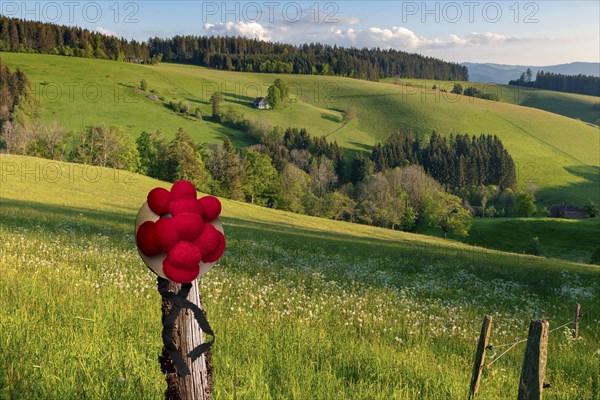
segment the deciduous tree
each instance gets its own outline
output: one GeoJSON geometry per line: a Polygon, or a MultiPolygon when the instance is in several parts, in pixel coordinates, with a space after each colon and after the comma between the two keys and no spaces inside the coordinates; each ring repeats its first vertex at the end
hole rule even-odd
{"type": "Polygon", "coordinates": [[[535,212],[536,208],[535,203],[535,198],[533,194],[529,192],[518,192],[515,197],[515,208],[518,213],[523,214],[527,217],[531,216],[535,212]]]}

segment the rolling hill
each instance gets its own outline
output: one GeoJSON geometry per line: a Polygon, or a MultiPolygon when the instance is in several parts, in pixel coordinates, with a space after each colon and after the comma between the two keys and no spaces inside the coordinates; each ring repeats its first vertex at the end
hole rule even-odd
{"type": "Polygon", "coordinates": [[[484,82],[506,84],[511,80],[518,79],[521,74],[530,67],[534,75],[539,71],[559,73],[569,75],[576,75],[580,74],[596,76],[600,76],[600,64],[591,62],[577,62],[548,66],[532,66],[510,65],[487,63],[471,63],[467,62],[461,64],[469,69],[469,79],[476,82],[484,82]]]}
{"type": "MultiPolygon", "coordinates": [[[[449,236],[453,239],[472,245],[493,249],[518,253],[525,253],[534,237],[538,237],[542,247],[542,256],[564,259],[579,262],[589,262],[593,253],[599,248],[598,237],[600,237],[600,218],[592,218],[584,220],[575,220],[552,218],[474,218],[468,237],[449,236]]],[[[427,228],[423,232],[431,235],[442,236],[439,232],[427,228]]]]}
{"type": "Polygon", "coordinates": [[[205,115],[210,113],[209,95],[218,89],[226,94],[225,110],[228,106],[248,117],[265,120],[273,125],[305,127],[314,135],[327,135],[345,148],[350,157],[355,150],[364,150],[398,130],[411,130],[420,135],[428,135],[434,130],[444,133],[495,134],[499,136],[517,163],[519,185],[523,187],[533,184],[539,188],[538,201],[546,205],[561,201],[581,203],[590,198],[598,201],[600,197],[600,133],[596,126],[542,110],[507,103],[468,98],[455,99],[437,91],[415,88],[408,84],[375,83],[335,77],[290,75],[284,77],[290,86],[294,101],[284,110],[259,111],[251,107],[251,100],[258,95],[264,95],[267,88],[278,75],[216,71],[198,67],[163,63],[157,66],[147,66],[88,59],[79,59],[46,55],[1,53],[4,63],[11,67],[20,67],[28,74],[43,105],[42,119],[60,121],[67,129],[78,129],[89,124],[106,123],[120,125],[136,136],[143,130],[163,129],[167,135],[173,135],[180,126],[201,142],[216,142],[229,135],[237,145],[252,143],[252,138],[214,123],[177,115],[168,109],[163,101],[154,101],[135,89],[141,79],[146,79],[150,88],[166,100],[184,100],[201,109],[205,115]],[[342,113],[353,106],[358,109],[358,117],[345,126],[341,120],[342,113]]]}
{"type": "MultiPolygon", "coordinates": [[[[563,399],[593,398],[598,395],[596,350],[600,345],[598,267],[480,249],[447,240],[292,214],[223,199],[223,221],[228,242],[226,254],[217,267],[199,281],[206,311],[217,336],[212,352],[214,398],[266,399],[291,398],[455,399],[467,397],[472,361],[483,314],[494,316],[491,343],[499,348],[525,338],[530,318],[543,318],[550,321],[549,352],[546,380],[552,383],[551,395],[563,399]],[[568,329],[576,301],[584,307],[579,340],[573,340],[568,329]]],[[[0,154],[0,259],[2,263],[0,278],[0,348],[0,398],[161,398],[165,383],[156,358],[161,349],[160,302],[155,279],[142,263],[134,246],[133,229],[136,213],[151,188],[168,184],[127,172],[40,159],[0,154]]],[[[487,361],[498,360],[483,372],[480,399],[513,398],[517,390],[525,343],[519,343],[503,357],[490,353],[487,361]]]]}
{"type": "Polygon", "coordinates": [[[535,108],[586,122],[593,125],[600,125],[600,98],[591,96],[532,88],[512,86],[504,84],[494,84],[468,81],[442,82],[432,80],[410,79],[385,79],[381,81],[412,87],[412,91],[421,90],[429,90],[435,85],[440,89],[451,91],[455,83],[460,83],[465,88],[472,86],[477,88],[483,93],[498,95],[501,102],[535,108]]]}

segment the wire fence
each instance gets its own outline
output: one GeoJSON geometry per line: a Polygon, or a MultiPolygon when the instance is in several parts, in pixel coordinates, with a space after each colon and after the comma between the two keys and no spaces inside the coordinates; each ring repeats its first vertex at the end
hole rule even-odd
{"type": "MultiPolygon", "coordinates": [[[[487,364],[488,368],[497,361],[506,355],[515,347],[519,344],[526,342],[529,339],[527,337],[511,343],[496,345],[489,345],[485,348],[493,352],[493,357],[492,361],[487,364]],[[509,347],[499,355],[496,357],[495,349],[507,348],[505,347],[509,347]]],[[[548,335],[565,327],[574,324],[575,320],[573,317],[566,322],[559,326],[552,329],[548,331],[548,335]]],[[[577,318],[578,320],[582,319],[584,315],[592,313],[597,307],[593,307],[592,309],[580,313],[577,318]]]]}

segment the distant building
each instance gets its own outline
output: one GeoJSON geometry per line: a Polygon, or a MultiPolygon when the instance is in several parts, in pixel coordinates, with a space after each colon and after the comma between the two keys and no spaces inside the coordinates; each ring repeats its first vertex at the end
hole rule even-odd
{"type": "Polygon", "coordinates": [[[267,100],[263,97],[259,97],[255,99],[253,103],[254,108],[261,109],[269,109],[270,107],[270,105],[267,100]]]}
{"type": "Polygon", "coordinates": [[[551,207],[549,211],[550,217],[559,218],[577,219],[581,219],[588,218],[587,214],[579,209],[579,207],[571,203],[570,205],[564,204],[556,204],[551,207]]]}

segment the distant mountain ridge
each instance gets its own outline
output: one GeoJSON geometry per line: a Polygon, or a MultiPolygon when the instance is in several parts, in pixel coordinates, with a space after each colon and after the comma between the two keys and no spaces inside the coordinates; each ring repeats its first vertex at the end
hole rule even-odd
{"type": "Polygon", "coordinates": [[[534,76],[539,70],[570,75],[576,75],[580,74],[596,76],[600,76],[600,63],[590,62],[577,62],[548,66],[504,65],[506,64],[482,63],[472,63],[466,62],[460,64],[467,67],[469,72],[469,80],[475,82],[484,82],[506,84],[511,80],[518,79],[522,72],[526,71],[530,67],[534,76]]]}

